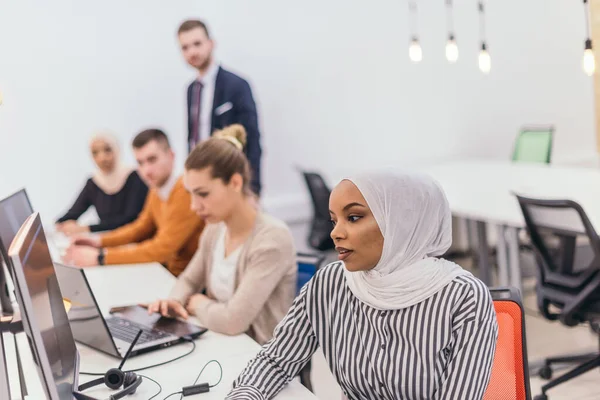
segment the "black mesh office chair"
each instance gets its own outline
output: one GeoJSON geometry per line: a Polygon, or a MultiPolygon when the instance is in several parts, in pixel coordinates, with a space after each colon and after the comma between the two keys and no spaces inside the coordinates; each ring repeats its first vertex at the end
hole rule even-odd
{"type": "MultiPolygon", "coordinates": [[[[600,319],[600,239],[584,211],[578,203],[568,200],[542,200],[517,196],[526,224],[536,256],[537,266],[537,279],[536,286],[537,304],[540,312],[547,320],[557,320],[569,327],[588,322],[597,335],[600,319]]],[[[547,400],[547,390],[600,366],[600,351],[592,354],[548,358],[540,371],[540,377],[547,379],[552,378],[552,364],[577,363],[577,367],[542,386],[542,393],[533,399],[538,400],[547,400]]]]}
{"type": "Polygon", "coordinates": [[[333,249],[334,245],[330,235],[332,228],[329,212],[329,197],[331,192],[321,175],[316,173],[303,171],[302,173],[310,194],[313,205],[313,218],[310,231],[308,238],[308,244],[313,248],[322,251],[333,249]]]}

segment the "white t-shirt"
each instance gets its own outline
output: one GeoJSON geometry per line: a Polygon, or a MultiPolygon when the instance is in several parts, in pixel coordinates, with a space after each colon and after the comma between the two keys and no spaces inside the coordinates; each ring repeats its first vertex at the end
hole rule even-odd
{"type": "Polygon", "coordinates": [[[210,284],[211,292],[219,302],[226,302],[232,297],[234,292],[235,278],[237,265],[241,250],[242,245],[237,248],[225,258],[225,240],[226,226],[222,224],[216,241],[213,255],[212,266],[210,277],[210,284]]]}

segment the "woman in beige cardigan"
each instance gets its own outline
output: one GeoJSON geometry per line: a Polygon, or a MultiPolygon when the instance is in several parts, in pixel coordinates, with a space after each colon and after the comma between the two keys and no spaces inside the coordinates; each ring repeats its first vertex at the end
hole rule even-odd
{"type": "Polygon", "coordinates": [[[272,338],[274,328],[287,312],[295,297],[297,269],[292,235],[287,226],[282,222],[257,210],[256,201],[249,189],[250,175],[248,162],[243,152],[245,141],[245,129],[240,125],[233,125],[214,134],[212,138],[201,143],[191,152],[186,161],[184,177],[185,186],[192,193],[192,209],[206,221],[207,225],[202,234],[198,250],[178,280],[168,299],[156,301],[148,307],[150,313],[159,312],[163,315],[186,318],[194,314],[207,329],[220,333],[231,335],[246,333],[262,345],[272,338]]]}

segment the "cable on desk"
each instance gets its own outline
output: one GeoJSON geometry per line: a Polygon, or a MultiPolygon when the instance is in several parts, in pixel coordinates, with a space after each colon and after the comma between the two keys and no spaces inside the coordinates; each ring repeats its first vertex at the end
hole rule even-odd
{"type": "Polygon", "coordinates": [[[220,370],[220,375],[219,379],[216,384],[212,385],[210,385],[210,388],[216,387],[221,381],[223,376],[223,372],[222,365],[216,360],[209,360],[204,366],[201,370],[193,384],[196,385],[199,379],[206,367],[212,363],[216,363],[218,366],[220,370]]]}
{"type": "Polygon", "coordinates": [[[180,391],[178,392],[176,392],[169,395],[162,400],[166,400],[171,397],[175,395],[181,394],[182,392],[180,391]]]}
{"type": "MultiPolygon", "coordinates": [[[[160,363],[140,368],[124,371],[125,372],[137,372],[142,371],[161,366],[177,361],[193,353],[196,349],[196,343],[192,340],[185,340],[192,344],[192,348],[184,354],[170,360],[160,363]]],[[[79,372],[80,375],[97,376],[104,376],[106,373],[88,372],[79,372]]]]}
{"type": "Polygon", "coordinates": [[[191,387],[187,387],[183,389],[181,393],[180,400],[185,396],[190,394],[194,394],[206,392],[220,384],[222,380],[223,376],[223,371],[222,366],[218,361],[213,359],[209,361],[203,366],[191,387]],[[200,390],[200,389],[196,392],[196,390],[190,388],[195,387],[202,374],[207,367],[212,363],[216,363],[220,370],[220,376],[218,382],[212,385],[205,383],[198,386],[204,386],[205,390],[200,390]],[[189,394],[186,393],[188,389],[191,389],[189,394]]]}
{"type": "Polygon", "coordinates": [[[157,385],[159,389],[157,393],[156,393],[151,397],[147,400],[151,400],[158,396],[162,391],[162,387],[160,383],[159,383],[155,380],[147,376],[141,374],[137,376],[147,379],[153,382],[157,385]]]}

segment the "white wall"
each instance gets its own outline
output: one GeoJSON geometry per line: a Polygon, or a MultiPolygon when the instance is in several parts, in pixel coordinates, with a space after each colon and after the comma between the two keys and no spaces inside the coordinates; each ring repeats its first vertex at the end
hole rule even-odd
{"type": "Polygon", "coordinates": [[[182,164],[185,156],[185,88],[193,73],[184,63],[177,47],[176,30],[179,23],[191,15],[197,15],[198,3],[190,0],[166,3],[158,0],[84,2],[73,0],[48,1],[0,1],[0,89],[4,95],[4,103],[0,108],[0,197],[26,185],[34,206],[46,220],[53,219],[66,209],[93,169],[88,147],[89,136],[98,128],[108,128],[120,135],[124,154],[129,162],[134,162],[129,145],[133,136],[142,129],[152,126],[161,127],[169,133],[182,164]]]}
{"type": "Polygon", "coordinates": [[[12,172],[0,178],[0,195],[26,184],[39,211],[53,217],[66,205],[92,168],[85,146],[89,134],[98,127],[108,126],[121,134],[125,143],[144,126],[157,125],[167,129],[183,156],[185,131],[184,88],[192,74],[180,57],[173,33],[179,21],[191,15],[206,18],[218,43],[217,54],[225,66],[249,78],[258,102],[263,134],[265,206],[293,219],[306,215],[306,193],[294,165],[317,169],[334,176],[358,169],[402,165],[469,156],[508,158],[519,126],[528,123],[553,123],[557,126],[554,160],[592,156],[595,151],[592,81],[581,70],[582,45],[585,38],[582,4],[570,0],[488,1],[487,30],[492,62],[492,74],[484,77],[477,68],[478,18],[475,1],[456,0],[455,23],[460,52],[459,63],[450,66],[445,60],[446,19],[444,1],[420,1],[419,24],[425,60],[417,66],[408,61],[407,1],[307,0],[297,3],[268,0],[206,0],[201,2],[119,1],[89,3],[58,1],[34,8],[18,3],[0,0],[0,90],[4,91],[5,103],[0,109],[0,145],[1,151],[0,170],[12,172]]]}

